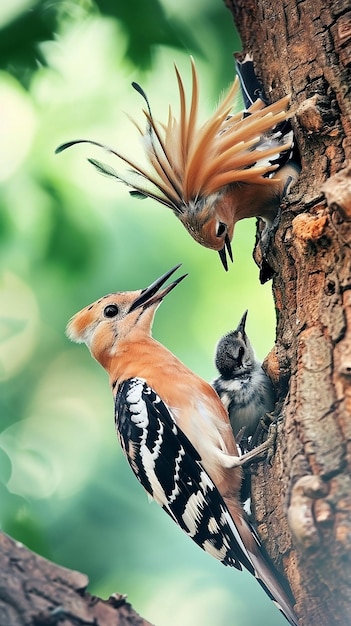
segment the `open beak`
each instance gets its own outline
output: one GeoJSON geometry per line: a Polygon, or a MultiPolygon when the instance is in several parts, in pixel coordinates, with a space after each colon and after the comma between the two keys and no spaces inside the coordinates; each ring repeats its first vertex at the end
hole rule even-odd
{"type": "Polygon", "coordinates": [[[132,304],[128,312],[130,312],[140,307],[147,307],[155,303],[159,302],[185,278],[187,274],[182,275],[162,290],[160,292],[160,289],[172,274],[179,268],[181,264],[178,264],[153,282],[150,286],[142,290],[139,296],[132,304]]]}
{"type": "Polygon", "coordinates": [[[229,257],[232,263],[233,261],[233,256],[231,247],[231,243],[228,234],[226,234],[225,240],[225,244],[222,249],[218,251],[219,253],[220,259],[225,270],[226,271],[228,271],[228,265],[227,261],[226,252],[228,252],[229,257]]]}

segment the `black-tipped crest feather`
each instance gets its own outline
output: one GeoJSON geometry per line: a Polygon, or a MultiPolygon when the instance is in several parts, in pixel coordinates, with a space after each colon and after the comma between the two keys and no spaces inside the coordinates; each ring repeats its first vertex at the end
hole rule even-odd
{"type": "MultiPolygon", "coordinates": [[[[205,123],[199,125],[198,114],[198,105],[199,91],[196,68],[192,59],[192,92],[189,111],[186,102],[186,96],[181,76],[177,67],[176,68],[180,105],[180,119],[176,120],[171,111],[168,123],[162,124],[154,120],[148,98],[142,87],[133,81],[132,86],[143,98],[147,106],[145,113],[148,123],[149,147],[145,151],[153,173],[147,171],[132,160],[119,152],[95,141],[83,140],[71,141],[61,145],[56,151],[56,154],[78,143],[90,143],[106,150],[119,158],[141,174],[165,197],[161,199],[155,192],[150,193],[148,189],[135,189],[140,193],[154,198],[177,213],[184,213],[189,202],[208,195],[233,182],[252,182],[266,184],[271,181],[264,176],[276,167],[269,164],[256,166],[256,160],[268,159],[278,153],[282,147],[282,142],[274,139],[262,143],[261,136],[266,133],[288,117],[287,109],[289,96],[265,108],[253,105],[252,113],[247,118],[237,114],[230,116],[234,100],[239,89],[239,81],[235,81],[214,112],[205,123]],[[260,148],[258,154],[253,148],[259,144],[260,148]]],[[[117,176],[132,188],[134,183],[117,176]]],[[[285,150],[289,148],[290,142],[284,145],[285,150]]]]}
{"type": "Polygon", "coordinates": [[[149,197],[172,210],[182,222],[192,237],[202,245],[218,251],[223,265],[227,269],[227,254],[232,261],[231,241],[236,221],[248,217],[270,217],[277,211],[284,181],[273,173],[288,160],[292,143],[292,132],[289,137],[282,131],[283,122],[289,118],[288,108],[290,97],[285,97],[267,106],[260,100],[253,101],[248,110],[236,113],[232,111],[239,89],[239,79],[235,80],[208,119],[202,123],[199,117],[199,86],[195,63],[191,58],[192,85],[190,99],[186,95],[182,78],[176,65],[175,70],[178,88],[179,110],[178,118],[174,114],[170,105],[167,121],[161,122],[154,119],[146,92],[138,83],[133,82],[132,86],[141,96],[146,104],[143,110],[147,122],[145,132],[137,123],[133,122],[143,140],[146,165],[140,165],[131,157],[98,142],[82,139],[64,143],[56,149],[56,154],[79,143],[89,143],[105,150],[125,163],[131,169],[132,175],[127,172],[121,176],[114,168],[95,159],[89,158],[89,162],[101,173],[124,183],[131,189],[131,195],[140,198],[149,197]],[[215,224],[218,220],[226,222],[227,235],[220,238],[216,235],[215,224]],[[249,185],[266,187],[257,191],[257,195],[244,194],[249,185]]]}
{"type": "Polygon", "coordinates": [[[94,166],[100,173],[107,176],[116,178],[122,182],[124,182],[117,173],[112,167],[99,161],[92,158],[87,158],[88,162],[94,166]]]}

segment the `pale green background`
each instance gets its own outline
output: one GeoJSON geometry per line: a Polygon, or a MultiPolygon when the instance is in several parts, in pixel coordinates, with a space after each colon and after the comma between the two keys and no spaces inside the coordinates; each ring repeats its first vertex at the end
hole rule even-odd
{"type": "MultiPolygon", "coordinates": [[[[83,137],[100,140],[139,158],[141,151],[136,131],[124,112],[143,122],[141,97],[130,87],[132,79],[141,83],[150,97],[155,117],[165,119],[170,101],[177,111],[177,93],[173,62],[179,65],[189,92],[190,80],[189,53],[195,56],[200,77],[202,110],[206,117],[233,76],[232,52],[240,46],[232,26],[232,17],[220,0],[141,2],[145,13],[140,21],[138,3],[111,2],[124,20],[103,16],[91,2],[51,2],[59,14],[55,39],[40,46],[43,63],[29,73],[26,64],[20,70],[0,53],[0,134],[0,258],[0,511],[2,528],[38,552],[63,565],[88,573],[91,592],[105,597],[116,591],[126,594],[136,610],[158,626],[248,626],[284,624],[283,619],[251,576],[224,567],[197,548],[155,504],[151,504],[126,465],[114,432],[113,404],[106,374],[84,347],[70,344],[64,333],[66,322],[76,311],[105,293],[144,287],[179,261],[190,276],[165,300],[157,314],[153,334],[207,381],[216,376],[212,356],[219,336],[236,326],[245,308],[249,309],[247,330],[260,358],[264,357],[274,343],[274,313],[270,285],[261,286],[252,256],[255,220],[238,223],[233,244],[235,262],[226,275],[216,253],[196,245],[170,211],[150,200],[131,199],[125,186],[99,175],[86,161],[87,155],[104,160],[102,152],[84,145],[55,157],[54,148],[63,141],[83,137]]],[[[6,0],[0,6],[0,25],[5,26],[14,14],[34,5],[6,0]]]]}

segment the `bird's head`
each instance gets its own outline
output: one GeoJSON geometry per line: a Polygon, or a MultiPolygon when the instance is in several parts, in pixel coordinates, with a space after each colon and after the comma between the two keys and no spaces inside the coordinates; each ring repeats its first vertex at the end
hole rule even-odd
{"type": "Polygon", "coordinates": [[[233,256],[231,246],[231,242],[233,235],[236,221],[230,190],[225,189],[212,194],[208,197],[192,201],[187,205],[187,210],[177,216],[183,224],[193,239],[203,246],[214,250],[218,252],[222,263],[226,271],[228,270],[227,253],[231,261],[233,261],[233,256]]]}
{"type": "Polygon", "coordinates": [[[118,344],[128,337],[135,340],[146,335],[150,335],[154,315],[157,308],[163,299],[179,282],[185,278],[186,274],[179,277],[163,289],[161,288],[167,280],[181,265],[177,265],[157,279],[145,289],[129,292],[119,292],[106,295],[83,309],[71,318],[66,329],[67,336],[74,342],[86,344],[94,358],[106,367],[112,357],[118,353],[118,344]]]}
{"type": "Polygon", "coordinates": [[[245,327],[247,315],[247,311],[245,311],[236,329],[222,337],[218,344],[216,349],[215,364],[220,374],[225,378],[234,378],[238,376],[244,375],[251,371],[255,358],[252,347],[245,331],[245,327]]]}

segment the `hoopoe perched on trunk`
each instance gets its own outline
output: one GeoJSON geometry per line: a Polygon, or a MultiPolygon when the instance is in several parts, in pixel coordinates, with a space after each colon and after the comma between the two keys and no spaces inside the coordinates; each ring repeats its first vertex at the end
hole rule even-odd
{"type": "Polygon", "coordinates": [[[149,197],[172,210],[193,238],[202,245],[218,252],[224,268],[228,270],[227,253],[233,261],[231,242],[236,222],[244,218],[261,217],[269,224],[274,220],[282,200],[291,185],[298,178],[299,166],[291,160],[293,135],[290,124],[283,123],[292,115],[288,109],[290,99],[289,95],[267,106],[262,98],[254,72],[251,58],[237,64],[245,100],[248,105],[247,110],[233,113],[233,106],[238,99],[241,83],[237,77],[208,120],[201,123],[198,118],[199,84],[195,63],[191,58],[192,78],[192,95],[188,105],[182,78],[176,65],[175,69],[179,92],[180,108],[178,120],[169,106],[168,119],[161,122],[154,120],[148,98],[138,83],[131,83],[145,101],[146,132],[135,124],[142,138],[147,165],[140,165],[134,157],[128,157],[121,151],[92,140],[78,139],[64,143],[57,148],[57,153],[79,143],[88,143],[102,148],[119,159],[130,167],[128,174],[121,174],[109,165],[92,158],[88,160],[99,172],[124,183],[132,189],[131,194],[141,198],[149,197]]]}
{"type": "Polygon", "coordinates": [[[162,289],[168,278],[178,269],[179,265],[164,274],[145,289],[109,294],[83,309],[72,318],[67,327],[67,334],[73,341],[86,344],[92,355],[108,372],[115,403],[115,420],[117,433],[124,453],[132,470],[146,491],[200,547],[226,565],[241,569],[243,565],[257,580],[293,626],[299,626],[289,597],[262,548],[257,535],[246,519],[240,502],[241,462],[226,410],[212,387],[190,370],[162,345],[151,337],[151,331],[154,315],[162,300],[186,275],[181,276],[162,289]]]}

